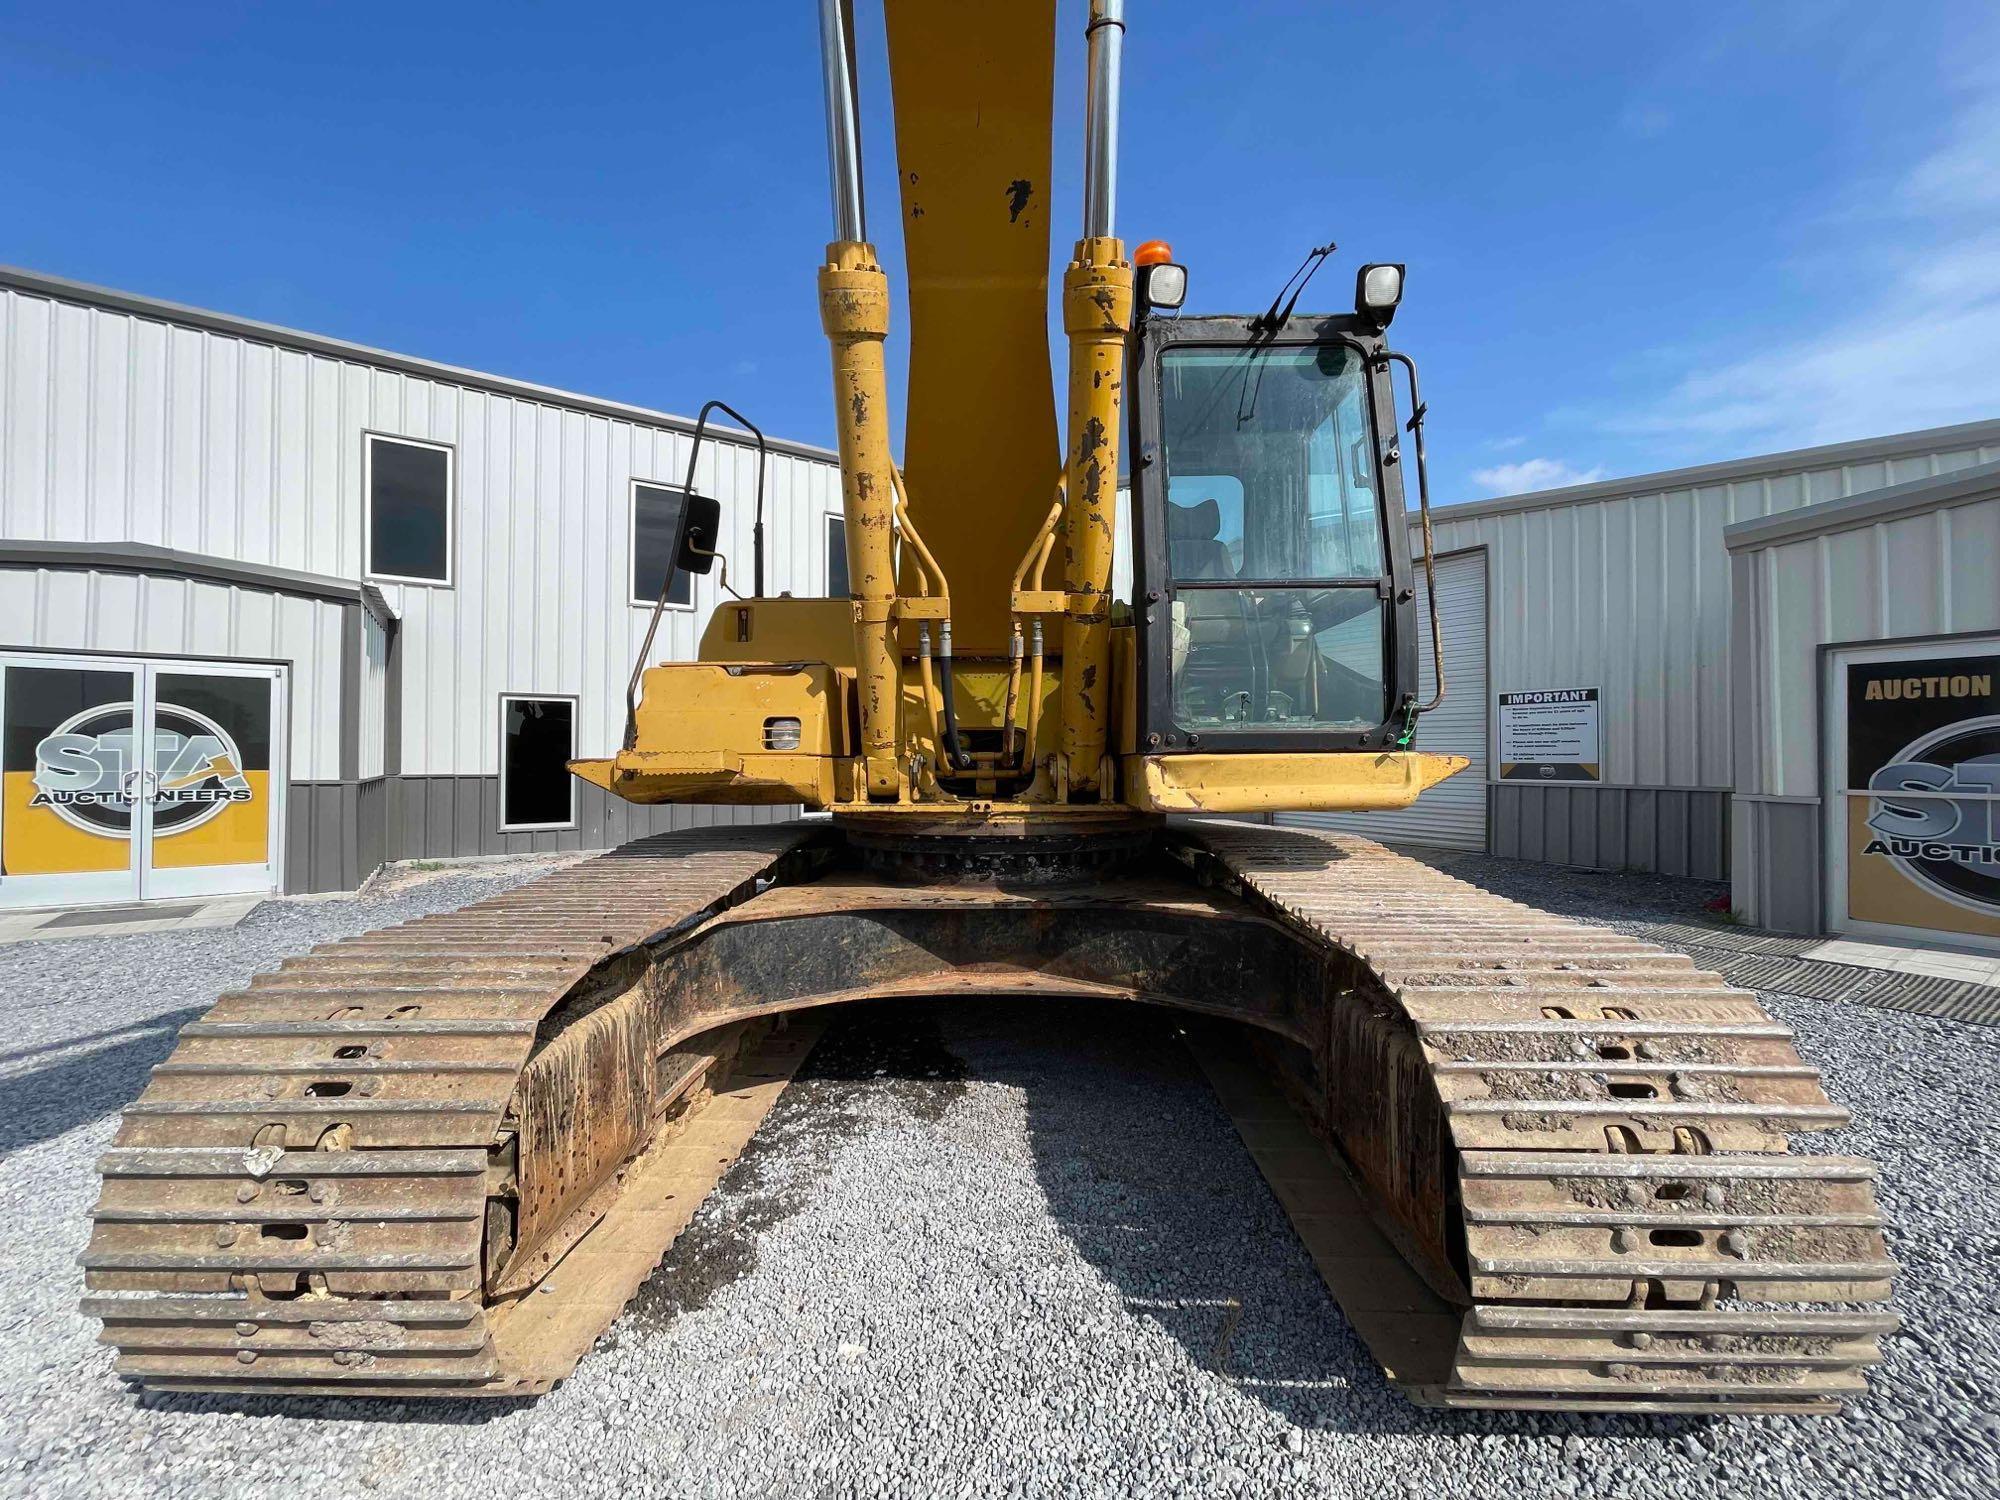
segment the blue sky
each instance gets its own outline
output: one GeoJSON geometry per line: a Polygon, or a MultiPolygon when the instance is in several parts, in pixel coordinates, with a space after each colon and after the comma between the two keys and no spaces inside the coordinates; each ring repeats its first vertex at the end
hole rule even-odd
{"type": "MultiPolygon", "coordinates": [[[[1259,309],[1310,244],[1333,236],[1342,250],[1314,288],[1326,308],[1345,302],[1359,261],[1401,258],[1411,269],[1398,337],[1424,367],[1440,499],[1462,499],[2000,414],[2000,11],[1955,0],[1723,4],[1274,4],[1131,0],[1120,221],[1127,240],[1168,237],[1192,270],[1191,308],[1259,309]]],[[[778,434],[825,442],[832,431],[812,272],[829,229],[813,6],[475,5],[0,5],[0,261],[685,413],[720,394],[778,434]]],[[[1078,210],[1080,0],[1062,0],[1055,203],[1062,251],[1078,210]]],[[[885,198],[894,170],[878,24],[860,0],[870,183],[885,198]]]]}

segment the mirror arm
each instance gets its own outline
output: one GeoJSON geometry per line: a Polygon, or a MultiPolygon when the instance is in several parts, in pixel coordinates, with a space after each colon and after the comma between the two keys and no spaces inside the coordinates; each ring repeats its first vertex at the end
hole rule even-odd
{"type": "Polygon", "coordinates": [[[766,472],[768,465],[768,443],[761,430],[729,404],[718,399],[708,401],[699,412],[691,445],[683,491],[684,495],[693,495],[696,466],[707,423],[711,414],[719,409],[755,438],[758,451],[758,472],[753,525],[753,597],[764,598],[765,573],[764,562],[764,512],[766,472]]]}
{"type": "MultiPolygon", "coordinates": [[[[696,465],[710,415],[719,409],[754,436],[758,451],[758,470],[753,528],[753,597],[760,598],[764,596],[764,512],[766,473],[768,466],[768,443],[761,429],[728,404],[718,399],[709,401],[700,409],[694,430],[682,493],[683,510],[694,491],[696,465]]],[[[627,686],[624,748],[631,749],[636,745],[636,716],[640,684],[678,568],[678,557],[670,560],[627,686]]],[[[722,566],[721,586],[737,599],[743,597],[727,584],[726,561],[719,552],[709,553],[694,549],[702,555],[717,557],[722,566]]]]}
{"type": "Polygon", "coordinates": [[[1412,707],[1404,741],[1413,731],[1415,718],[1440,706],[1445,696],[1445,676],[1435,576],[1433,527],[1430,506],[1424,431],[1427,409],[1420,396],[1416,366],[1412,358],[1404,353],[1384,349],[1379,356],[1384,365],[1393,360],[1404,366],[1410,390],[1412,415],[1406,425],[1415,442],[1422,536],[1424,545],[1423,560],[1433,649],[1435,694],[1428,703],[1412,707]]]}

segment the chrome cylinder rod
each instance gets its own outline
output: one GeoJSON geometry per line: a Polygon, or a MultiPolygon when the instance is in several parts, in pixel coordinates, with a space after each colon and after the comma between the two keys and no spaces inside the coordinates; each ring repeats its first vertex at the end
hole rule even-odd
{"type": "Polygon", "coordinates": [[[1123,0],[1092,0],[1087,31],[1088,61],[1083,238],[1097,238],[1113,236],[1116,204],[1119,104],[1124,31],[1123,0]]]}
{"type": "Polygon", "coordinates": [[[829,166],[835,242],[859,242],[867,239],[859,144],[859,129],[851,37],[848,30],[849,15],[845,0],[819,0],[820,36],[825,95],[829,166]]]}

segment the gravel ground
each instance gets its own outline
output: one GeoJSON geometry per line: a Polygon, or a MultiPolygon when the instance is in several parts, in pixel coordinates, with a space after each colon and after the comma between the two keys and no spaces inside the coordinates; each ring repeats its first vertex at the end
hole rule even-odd
{"type": "MultiPolygon", "coordinates": [[[[0,987],[14,1021],[0,1056],[0,1494],[355,1494],[853,1495],[1814,1496],[1976,1496],[2000,1492],[1994,1164],[1979,1146],[1993,1135],[2000,1038],[1991,1029],[1769,996],[1861,1123],[1808,1145],[1880,1159],[1906,1322],[1864,1402],[1836,1420],[1654,1421],[1418,1413],[1390,1393],[1345,1324],[1164,1016],[1112,1008],[860,1007],[843,1015],[657,1275],[571,1381],[539,1402],[480,1404],[266,1403],[134,1396],[74,1309],[94,1157],[176,1029],[220,990],[312,943],[477,898],[523,873],[486,867],[339,903],[268,903],[234,930],[0,948],[0,987]]],[[[1712,887],[1449,856],[1439,863],[1505,893],[1612,926],[1695,913],[1712,887]]]]}

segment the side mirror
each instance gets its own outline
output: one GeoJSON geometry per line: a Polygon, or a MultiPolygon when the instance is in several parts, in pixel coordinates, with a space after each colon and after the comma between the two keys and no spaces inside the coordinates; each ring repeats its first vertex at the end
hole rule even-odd
{"type": "Polygon", "coordinates": [[[685,495],[675,553],[674,569],[692,574],[708,575],[716,561],[721,512],[720,502],[715,498],[690,493],[685,495]]]}

